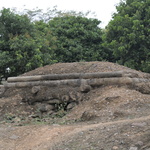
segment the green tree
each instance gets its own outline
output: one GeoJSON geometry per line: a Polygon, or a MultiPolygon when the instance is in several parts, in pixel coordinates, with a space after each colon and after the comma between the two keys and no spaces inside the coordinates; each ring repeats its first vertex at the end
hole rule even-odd
{"type": "Polygon", "coordinates": [[[106,54],[105,53],[102,49],[101,42],[102,44],[102,32],[100,28],[98,26],[100,22],[96,19],[89,19],[85,17],[79,16],[75,16],[71,14],[64,14],[64,16],[60,17],[56,17],[49,21],[49,27],[51,30],[53,35],[56,37],[57,41],[56,45],[57,47],[55,51],[57,59],[61,62],[66,62],[83,61],[81,60],[88,61],[101,60],[105,57],[102,56],[106,54]]]}
{"type": "Polygon", "coordinates": [[[122,64],[132,68],[139,69],[143,71],[150,72],[150,0],[125,0],[120,2],[120,4],[116,7],[118,12],[113,15],[113,19],[111,20],[106,28],[106,39],[108,43],[108,48],[112,49],[115,60],[122,64]]]}
{"type": "Polygon", "coordinates": [[[0,56],[6,59],[1,59],[1,61],[3,60],[0,65],[1,65],[1,74],[4,74],[5,72],[5,68],[8,67],[12,68],[12,73],[13,75],[18,68],[17,69],[17,65],[15,71],[14,68],[14,61],[16,58],[15,59],[14,54],[15,52],[11,49],[10,42],[10,38],[16,36],[27,33],[27,32],[32,33],[33,33],[33,26],[30,21],[26,15],[21,16],[12,12],[10,9],[5,9],[4,7],[4,9],[0,11],[0,56]]]}
{"type": "Polygon", "coordinates": [[[31,22],[31,21],[27,15],[20,15],[15,13],[9,9],[4,8],[0,13],[0,57],[6,58],[0,61],[1,69],[1,73],[0,74],[4,74],[5,72],[5,68],[10,66],[11,70],[11,75],[17,75],[44,65],[52,63],[54,54],[52,51],[51,46],[53,45],[53,41],[55,40],[51,35],[50,29],[46,27],[46,23],[42,22],[31,22]]]}

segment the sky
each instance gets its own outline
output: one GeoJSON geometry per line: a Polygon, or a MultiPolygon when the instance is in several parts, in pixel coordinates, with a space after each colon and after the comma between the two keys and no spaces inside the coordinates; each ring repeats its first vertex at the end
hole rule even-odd
{"type": "Polygon", "coordinates": [[[114,12],[116,12],[116,5],[121,1],[119,0],[0,0],[0,9],[5,8],[17,8],[17,10],[29,9],[33,9],[37,8],[45,10],[48,8],[52,8],[57,5],[57,9],[60,10],[72,10],[86,12],[88,11],[95,12],[96,18],[102,22],[100,26],[103,28],[106,26],[111,19],[114,12]]]}

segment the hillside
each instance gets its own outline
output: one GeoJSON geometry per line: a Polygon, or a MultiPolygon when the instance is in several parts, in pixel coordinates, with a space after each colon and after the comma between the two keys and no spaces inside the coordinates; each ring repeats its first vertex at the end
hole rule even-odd
{"type": "Polygon", "coordinates": [[[30,89],[30,87],[18,88],[17,87],[9,88],[1,95],[0,102],[0,147],[1,150],[13,149],[18,150],[87,150],[150,150],[150,81],[150,74],[145,73],[138,71],[116,64],[108,62],[80,62],[76,63],[59,63],[35,69],[18,77],[49,75],[50,74],[60,74],[93,73],[106,72],[104,73],[123,71],[131,74],[131,79],[139,79],[142,81],[130,86],[126,84],[109,84],[97,86],[85,86],[87,89],[81,92],[78,87],[73,87],[69,85],[53,87],[36,86],[30,89]],[[60,98],[67,100],[60,104],[60,98]],[[33,96],[37,91],[39,91],[37,95],[33,96]],[[51,97],[48,100],[47,97],[51,97]]]}

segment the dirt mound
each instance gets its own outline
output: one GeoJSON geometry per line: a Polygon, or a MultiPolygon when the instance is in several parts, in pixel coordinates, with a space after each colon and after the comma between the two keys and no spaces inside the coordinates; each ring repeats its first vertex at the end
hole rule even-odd
{"type": "MultiPolygon", "coordinates": [[[[0,132],[0,149],[5,150],[5,149],[28,150],[30,149],[35,150],[79,150],[77,149],[86,150],[121,150],[149,150],[150,146],[150,102],[149,85],[145,82],[143,83],[137,83],[143,85],[133,86],[122,85],[116,84],[112,85],[110,84],[98,86],[84,86],[81,92],[81,86],[80,88],[67,85],[63,86],[53,87],[38,86],[22,88],[10,88],[5,92],[5,96],[0,98],[0,119],[1,123],[0,132]]],[[[138,78],[149,81],[150,75],[146,73],[140,72],[117,64],[106,62],[80,62],[76,63],[59,63],[35,69],[22,75],[23,76],[31,76],[52,74],[81,73],[105,72],[120,71],[131,72],[138,78]]]]}
{"type": "Polygon", "coordinates": [[[134,70],[124,66],[113,63],[107,62],[76,62],[72,63],[57,63],[52,65],[48,65],[40,68],[38,68],[32,71],[28,72],[22,75],[25,76],[42,75],[51,74],[55,74],[72,73],[84,73],[101,72],[102,72],[121,71],[130,71],[138,74],[140,78],[141,77],[149,77],[150,75],[145,73],[134,70]]]}

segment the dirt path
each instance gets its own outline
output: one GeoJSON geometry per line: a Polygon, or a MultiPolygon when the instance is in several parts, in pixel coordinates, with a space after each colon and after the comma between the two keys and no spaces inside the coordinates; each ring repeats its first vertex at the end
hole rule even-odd
{"type": "MultiPolygon", "coordinates": [[[[9,126],[7,127],[0,127],[0,149],[3,150],[46,150],[55,149],[55,146],[60,145],[65,141],[67,141],[77,135],[84,132],[91,131],[95,131],[96,133],[96,129],[103,130],[107,129],[105,128],[109,128],[111,129],[112,126],[118,127],[119,126],[124,126],[128,125],[132,126],[136,126],[141,129],[142,128],[148,128],[148,123],[150,123],[150,116],[146,116],[148,117],[143,117],[134,119],[122,120],[111,122],[94,124],[84,125],[86,124],[64,126],[54,125],[52,126],[44,125],[38,126],[40,125],[34,125],[18,127],[9,126]]],[[[115,131],[110,131],[109,134],[111,134],[115,131]]],[[[102,137],[103,139],[103,135],[98,135],[102,137]]]]}

